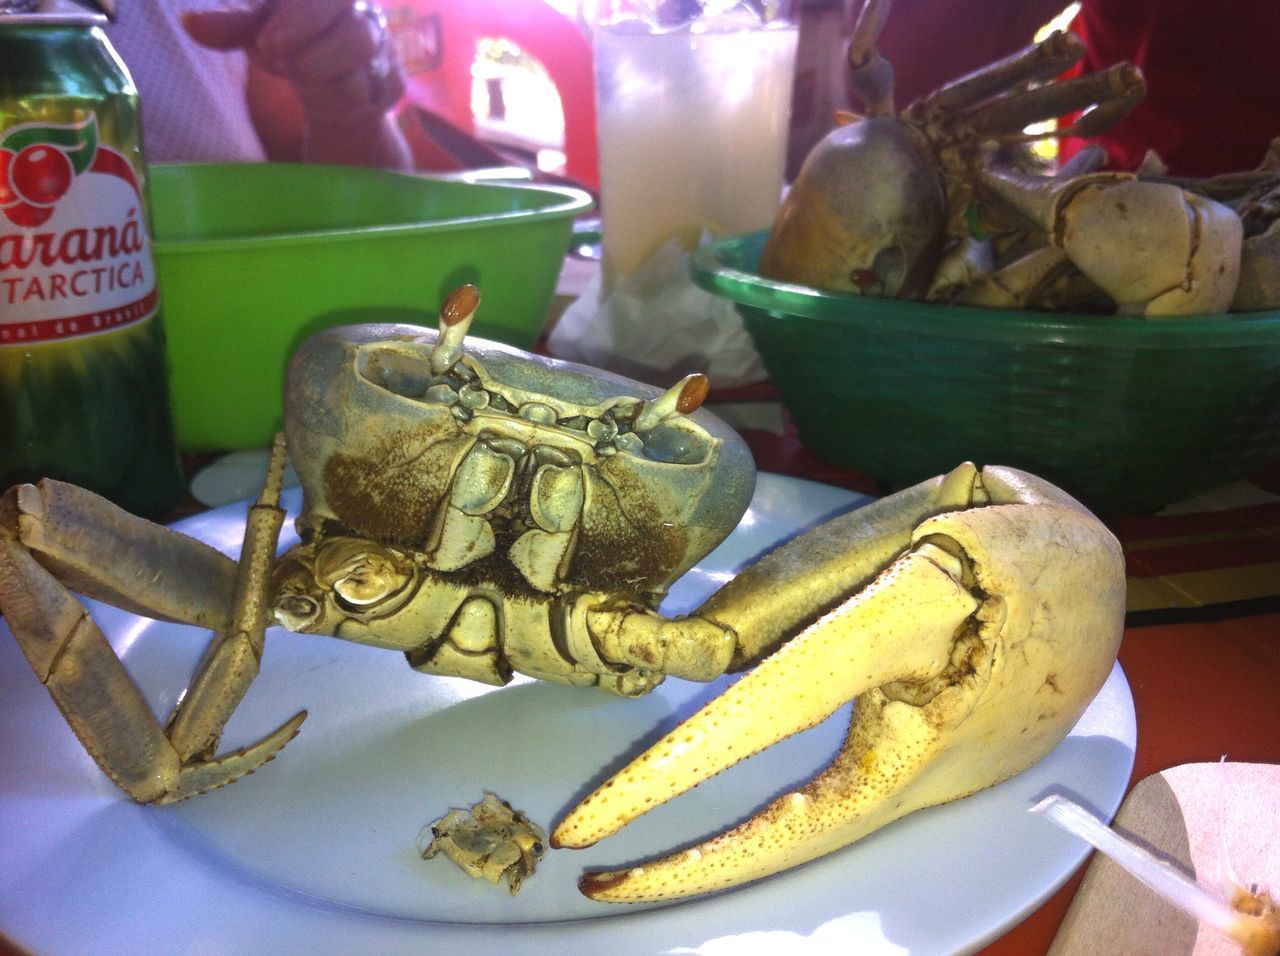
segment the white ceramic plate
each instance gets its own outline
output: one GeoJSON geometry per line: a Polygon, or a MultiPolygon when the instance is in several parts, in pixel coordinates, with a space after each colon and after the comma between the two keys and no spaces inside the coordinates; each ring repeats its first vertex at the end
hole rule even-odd
{"type": "MultiPolygon", "coordinates": [[[[911,816],[824,860],[724,895],[654,909],[591,903],[575,891],[582,869],[625,863],[720,829],[815,772],[839,748],[849,710],[697,788],[587,851],[552,851],[518,896],[468,877],[441,858],[424,863],[414,849],[420,829],[452,806],[471,805],[489,788],[547,826],[610,769],[717,690],[672,680],[648,698],[627,702],[596,692],[524,681],[503,689],[416,674],[394,653],[273,630],[261,674],[224,736],[224,749],[257,739],[304,706],[312,715],[281,757],[240,783],[169,808],[137,807],[114,790],[79,747],[7,633],[0,633],[0,933],[39,954],[271,952],[417,954],[465,944],[504,953],[619,952],[733,953],[774,952],[942,953],[972,950],[1002,933],[1056,889],[1084,857],[1087,849],[1026,809],[1049,790],[1065,791],[1110,818],[1127,786],[1136,739],[1132,698],[1119,667],[1074,731],[1046,760],[1012,780],[968,799],[911,816]]],[[[739,565],[814,522],[863,501],[845,491],[763,474],[751,509],[736,533],[673,591],[666,610],[690,608],[739,565]]],[[[201,632],[96,608],[115,646],[158,711],[166,713],[181,691],[206,638],[201,632]]],[[[186,521],[181,528],[231,553],[238,548],[244,508],[232,505],[186,521]]]]}

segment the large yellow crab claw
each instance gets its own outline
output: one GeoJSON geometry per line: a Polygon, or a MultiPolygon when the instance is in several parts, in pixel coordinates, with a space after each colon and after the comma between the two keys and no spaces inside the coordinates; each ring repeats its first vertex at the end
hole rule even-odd
{"type": "MultiPolygon", "coordinates": [[[[708,705],[595,790],[564,818],[553,833],[552,844],[565,847],[588,846],[650,809],[773,743],[819,723],[851,699],[857,700],[845,745],[832,763],[804,786],[773,801],[755,817],[694,847],[623,870],[586,873],[580,885],[586,896],[605,901],[652,901],[717,891],[767,876],[836,850],[915,810],[961,798],[1010,777],[1044,757],[1069,731],[1105,681],[1114,662],[1123,626],[1125,580],[1120,546],[1103,525],[1074,499],[1044,481],[1013,469],[965,465],[941,479],[877,502],[870,520],[837,519],[797,539],[757,565],[766,574],[789,555],[827,553],[841,534],[850,552],[875,554],[885,538],[909,535],[909,545],[858,588],[708,705]]],[[[770,593],[762,601],[786,600],[770,593]]]]}

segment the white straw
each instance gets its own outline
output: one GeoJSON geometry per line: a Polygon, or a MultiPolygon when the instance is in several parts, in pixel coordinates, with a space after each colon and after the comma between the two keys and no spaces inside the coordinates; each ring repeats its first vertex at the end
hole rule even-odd
{"type": "Polygon", "coordinates": [[[1229,935],[1242,915],[1226,903],[1214,897],[1175,867],[1122,837],[1082,807],[1058,795],[1052,795],[1031,808],[1031,812],[1043,815],[1064,829],[1089,843],[1174,905],[1195,918],[1229,935]]]}

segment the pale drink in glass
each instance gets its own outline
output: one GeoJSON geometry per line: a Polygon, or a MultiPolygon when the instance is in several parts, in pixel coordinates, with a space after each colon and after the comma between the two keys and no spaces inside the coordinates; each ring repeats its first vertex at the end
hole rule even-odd
{"type": "Polygon", "coordinates": [[[783,180],[797,31],[793,23],[779,22],[750,28],[701,22],[665,32],[646,30],[638,20],[599,28],[595,36],[605,294],[619,280],[633,273],[671,238],[691,251],[705,232],[716,238],[769,228],[778,210],[783,180]]]}

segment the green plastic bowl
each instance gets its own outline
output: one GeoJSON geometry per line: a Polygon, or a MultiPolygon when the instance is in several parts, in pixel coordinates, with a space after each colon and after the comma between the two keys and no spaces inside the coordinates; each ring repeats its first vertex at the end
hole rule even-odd
{"type": "Polygon", "coordinates": [[[735,302],[805,446],[833,463],[856,469],[896,489],[943,472],[965,460],[1018,466],[1054,482],[1099,512],[1148,511],[1252,473],[1280,457],[1280,312],[1154,320],[951,307],[844,295],[768,280],[755,273],[765,235],[757,234],[705,245],[693,256],[696,283],[735,302]]]}
{"type": "Polygon", "coordinates": [[[472,334],[524,348],[532,347],[542,331],[575,218],[592,207],[589,195],[573,189],[462,183],[363,168],[280,164],[154,165],[150,179],[158,277],[168,339],[174,415],[179,445],[186,450],[240,449],[267,445],[281,424],[283,369],[296,346],[311,333],[338,324],[391,321],[436,326],[439,303],[462,283],[475,283],[483,295],[472,334]]]}

